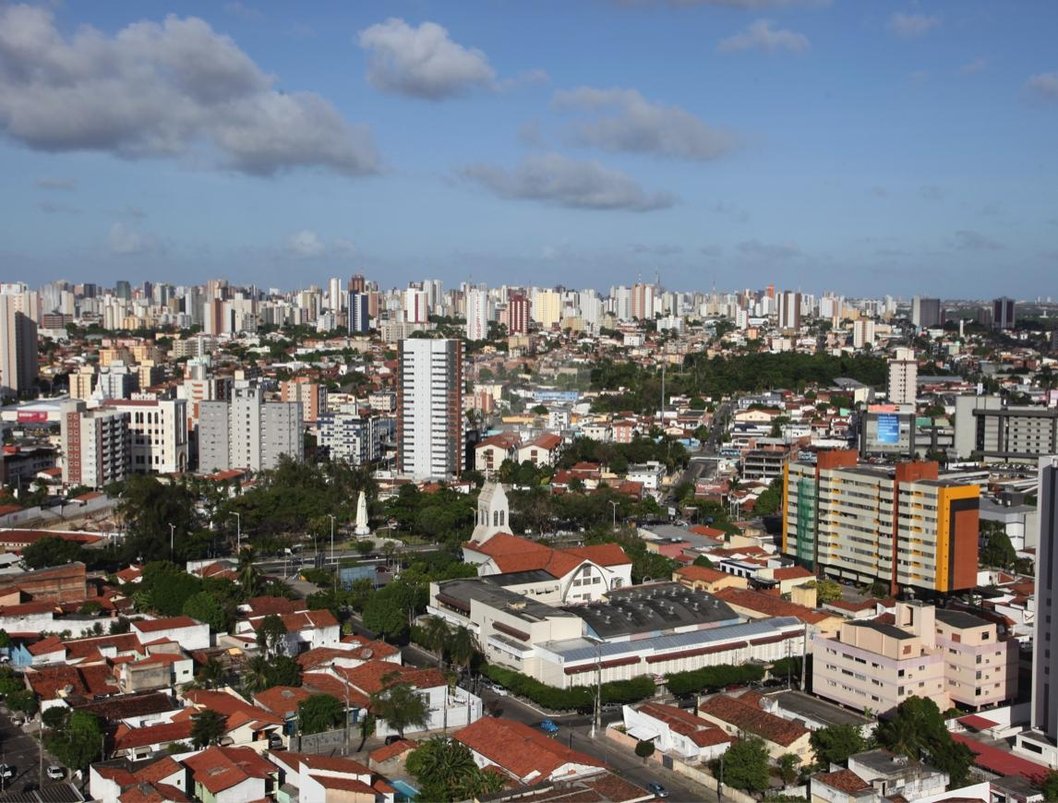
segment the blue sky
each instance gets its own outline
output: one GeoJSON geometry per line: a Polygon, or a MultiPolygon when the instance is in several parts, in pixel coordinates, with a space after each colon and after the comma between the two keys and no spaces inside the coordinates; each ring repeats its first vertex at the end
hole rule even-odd
{"type": "Polygon", "coordinates": [[[1058,2],[855,2],[851,0],[461,0],[457,2],[144,2],[0,4],[0,266],[5,280],[142,281],[198,282],[214,276],[288,289],[360,272],[391,287],[416,279],[602,288],[660,274],[664,286],[679,290],[776,286],[810,292],[981,297],[1004,293],[1024,298],[1058,296],[1058,105],[1058,2]]]}

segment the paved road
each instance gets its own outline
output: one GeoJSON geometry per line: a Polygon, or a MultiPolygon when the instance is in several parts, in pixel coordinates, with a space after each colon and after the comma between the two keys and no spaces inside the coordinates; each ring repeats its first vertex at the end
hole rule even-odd
{"type": "Polygon", "coordinates": [[[13,724],[6,710],[1,710],[0,715],[0,763],[7,763],[14,767],[16,774],[14,778],[2,782],[4,791],[11,789],[20,790],[28,785],[39,786],[40,782],[39,770],[40,754],[36,738],[25,733],[21,727],[13,724]]]}

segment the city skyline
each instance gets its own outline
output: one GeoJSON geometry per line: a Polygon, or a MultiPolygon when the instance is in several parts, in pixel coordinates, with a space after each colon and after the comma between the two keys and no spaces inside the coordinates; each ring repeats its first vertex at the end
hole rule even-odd
{"type": "Polygon", "coordinates": [[[817,293],[827,287],[849,295],[911,295],[1047,297],[1058,260],[1054,139],[1058,121],[1058,62],[1047,45],[1058,8],[1043,2],[1025,4],[1017,16],[992,3],[906,3],[866,7],[838,0],[711,0],[671,2],[595,1],[572,6],[410,3],[321,4],[295,8],[269,3],[185,4],[175,16],[159,3],[73,8],[13,4],[0,9],[0,157],[8,178],[0,195],[6,231],[0,261],[9,280],[111,282],[121,278],[195,284],[220,275],[237,284],[291,288],[361,272],[394,287],[423,277],[514,285],[598,287],[654,280],[679,291],[775,286],[817,293]]]}

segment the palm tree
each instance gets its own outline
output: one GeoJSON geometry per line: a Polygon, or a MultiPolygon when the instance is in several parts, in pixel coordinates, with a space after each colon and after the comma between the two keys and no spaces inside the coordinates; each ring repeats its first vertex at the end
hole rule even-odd
{"type": "Polygon", "coordinates": [[[461,625],[452,632],[447,641],[449,656],[452,663],[459,667],[461,672],[467,670],[477,650],[476,642],[472,633],[465,627],[461,625]]]}
{"type": "Polygon", "coordinates": [[[226,731],[226,717],[219,712],[211,709],[205,709],[192,716],[192,725],[191,736],[194,746],[200,748],[218,743],[226,731]]]}
{"type": "Polygon", "coordinates": [[[383,720],[403,738],[405,729],[413,725],[424,727],[428,726],[430,710],[427,698],[407,683],[397,683],[372,695],[370,701],[370,709],[378,719],[383,720]]]}
{"type": "Polygon", "coordinates": [[[244,689],[251,693],[262,691],[270,687],[271,681],[270,663],[267,657],[259,654],[249,659],[245,666],[242,677],[244,689]]]}
{"type": "Polygon", "coordinates": [[[238,571],[239,581],[243,591],[244,597],[248,599],[257,596],[261,585],[261,576],[254,564],[255,552],[253,546],[245,546],[239,556],[239,567],[238,571]]]}
{"type": "Polygon", "coordinates": [[[198,682],[207,688],[215,688],[223,683],[227,673],[223,665],[216,658],[209,658],[199,671],[197,678],[198,682]]]}
{"type": "Polygon", "coordinates": [[[430,650],[436,652],[439,669],[443,662],[444,647],[451,633],[446,621],[438,616],[432,615],[425,618],[420,628],[422,635],[423,644],[430,650]]]}

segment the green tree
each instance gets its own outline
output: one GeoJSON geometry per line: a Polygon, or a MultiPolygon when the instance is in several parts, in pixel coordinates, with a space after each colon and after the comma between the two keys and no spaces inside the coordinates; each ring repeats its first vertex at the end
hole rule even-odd
{"type": "Polygon", "coordinates": [[[982,533],[984,541],[979,553],[979,562],[982,566],[1006,569],[1012,569],[1017,559],[1017,555],[1003,527],[995,526],[989,521],[982,524],[991,526],[982,526],[982,533]]]}
{"type": "Polygon", "coordinates": [[[814,752],[817,764],[823,767],[828,767],[832,764],[845,765],[849,756],[869,749],[869,743],[864,738],[859,728],[849,724],[838,724],[816,730],[811,733],[810,742],[814,752]]]}
{"type": "Polygon", "coordinates": [[[192,716],[192,722],[191,737],[193,745],[197,748],[201,748],[217,744],[226,732],[226,717],[221,713],[211,709],[203,709],[192,716]]]}
{"type": "Polygon", "coordinates": [[[876,734],[879,743],[890,750],[917,760],[923,760],[948,773],[953,787],[960,786],[967,780],[973,755],[968,747],[952,739],[937,705],[930,699],[913,696],[903,701],[888,718],[879,723],[876,734]]]}
{"type": "Polygon", "coordinates": [[[189,574],[168,561],[156,561],[147,564],[144,568],[141,583],[136,587],[135,596],[138,602],[142,602],[150,609],[164,616],[176,616],[183,613],[183,608],[188,599],[202,589],[202,580],[189,574]]]}
{"type": "Polygon", "coordinates": [[[817,604],[821,605],[841,599],[842,593],[841,585],[835,581],[825,578],[823,578],[816,581],[816,586],[817,604]]]}
{"type": "Polygon", "coordinates": [[[79,543],[54,536],[47,536],[25,547],[22,553],[23,559],[29,569],[38,569],[65,564],[77,561],[87,562],[85,558],[83,548],[79,543]]]}
{"type": "Polygon", "coordinates": [[[216,688],[223,685],[226,679],[227,671],[221,663],[215,658],[210,657],[202,666],[196,675],[197,682],[206,688],[216,688]]]}
{"type": "Polygon", "coordinates": [[[298,707],[299,725],[301,732],[307,734],[317,733],[341,727],[344,723],[346,714],[344,704],[336,698],[327,694],[314,694],[301,702],[298,707]]]}
{"type": "Polygon", "coordinates": [[[406,728],[413,725],[423,727],[427,726],[429,719],[429,705],[426,697],[406,683],[396,683],[371,696],[371,708],[377,718],[384,721],[403,738],[406,728]]]}
{"type": "Polygon", "coordinates": [[[102,758],[104,732],[99,719],[93,714],[82,711],[74,711],[69,717],[62,729],[50,731],[44,739],[49,751],[63,764],[71,769],[82,770],[91,762],[102,758]]]}
{"type": "Polygon", "coordinates": [[[1051,770],[1039,781],[1039,788],[1043,794],[1044,800],[1048,803],[1052,803],[1058,800],[1058,771],[1051,770]]]}
{"type": "Polygon", "coordinates": [[[477,767],[470,749],[458,741],[439,736],[424,742],[408,756],[406,768],[420,783],[420,799],[442,803],[479,798],[498,792],[502,785],[502,777],[490,772],[485,772],[477,767]]]}
{"type": "Polygon", "coordinates": [[[0,648],[10,648],[12,645],[12,641],[8,633],[4,629],[0,629],[0,648]]]}
{"type": "Polygon", "coordinates": [[[6,703],[9,708],[29,716],[35,715],[38,709],[38,702],[34,693],[24,688],[20,688],[7,694],[6,699],[6,703]]]}
{"type": "Polygon", "coordinates": [[[639,740],[636,744],[634,751],[637,756],[643,758],[649,758],[655,751],[655,746],[652,740],[639,740]]]}
{"type": "Polygon", "coordinates": [[[754,514],[764,516],[776,514],[781,510],[783,494],[783,479],[781,476],[772,480],[768,488],[759,495],[756,501],[754,514]]]}
{"type": "Polygon", "coordinates": [[[423,646],[435,653],[438,663],[438,668],[442,666],[445,647],[451,633],[449,626],[443,618],[432,614],[424,619],[419,629],[423,646]]]}
{"type": "Polygon", "coordinates": [[[477,650],[474,635],[465,627],[460,625],[453,631],[447,643],[447,648],[451,662],[462,671],[468,670],[477,650]]]}
{"type": "Polygon", "coordinates": [[[282,618],[276,614],[268,614],[257,627],[256,643],[267,658],[277,654],[288,632],[282,618]]]}
{"type": "Polygon", "coordinates": [[[785,786],[789,786],[797,779],[798,773],[798,766],[801,762],[801,758],[797,754],[788,753],[781,755],[777,761],[780,777],[785,786]]]}
{"type": "Polygon", "coordinates": [[[769,775],[768,752],[763,740],[758,737],[737,739],[728,749],[724,755],[723,764],[723,783],[738,789],[753,792],[763,791],[769,787],[769,775]]]}
{"type": "Polygon", "coordinates": [[[183,606],[182,613],[192,618],[209,625],[214,632],[226,632],[229,628],[229,614],[213,594],[206,591],[200,591],[187,598],[183,606]]]}

